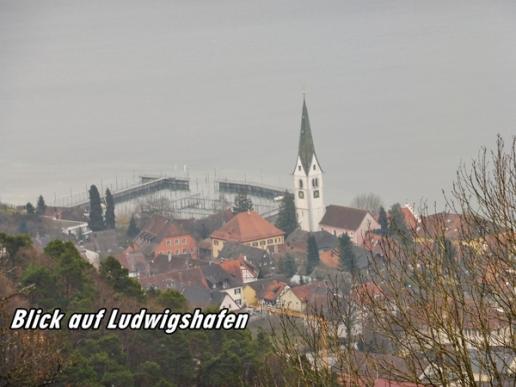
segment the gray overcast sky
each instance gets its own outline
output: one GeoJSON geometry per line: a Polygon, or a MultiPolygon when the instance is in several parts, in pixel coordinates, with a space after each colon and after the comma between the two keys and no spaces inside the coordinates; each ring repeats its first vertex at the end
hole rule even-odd
{"type": "Polygon", "coordinates": [[[516,132],[516,2],[512,0],[353,0],[319,1],[292,0],[148,1],[122,0],[54,1],[0,0],[0,200],[22,203],[42,193],[50,197],[84,189],[84,185],[139,171],[174,172],[174,165],[188,164],[194,170],[217,170],[222,175],[241,176],[274,184],[290,184],[290,173],[296,158],[302,93],[305,89],[317,151],[326,173],[327,202],[346,204],[356,193],[372,191],[380,194],[386,202],[440,198],[440,189],[448,185],[460,160],[469,160],[481,145],[494,145],[496,132],[508,137],[516,132]]]}

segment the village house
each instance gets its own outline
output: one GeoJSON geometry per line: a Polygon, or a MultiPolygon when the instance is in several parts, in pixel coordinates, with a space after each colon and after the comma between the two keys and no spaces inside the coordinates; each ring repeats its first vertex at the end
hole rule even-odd
{"type": "Polygon", "coordinates": [[[263,279],[244,285],[243,290],[243,298],[245,306],[260,307],[258,306],[267,307],[275,307],[278,297],[284,288],[287,287],[287,283],[277,279],[263,279]]]}
{"type": "Polygon", "coordinates": [[[307,307],[316,308],[322,307],[327,304],[328,296],[328,288],[323,282],[311,282],[311,283],[294,287],[287,286],[282,291],[278,297],[277,304],[278,307],[287,309],[292,312],[303,313],[307,312],[307,307]]]}
{"type": "Polygon", "coordinates": [[[150,268],[149,264],[144,255],[140,250],[138,246],[132,244],[123,251],[123,252],[116,257],[121,266],[128,270],[130,277],[135,277],[148,276],[150,273],[150,268]]]}
{"type": "Polygon", "coordinates": [[[243,283],[247,283],[256,281],[258,277],[258,272],[256,268],[249,262],[247,260],[245,256],[240,256],[239,258],[233,259],[224,260],[219,263],[223,270],[229,273],[238,280],[243,283]]]}
{"type": "Polygon", "coordinates": [[[253,211],[248,211],[237,214],[223,226],[215,231],[211,234],[212,248],[212,256],[217,258],[227,242],[233,242],[243,244],[272,252],[278,252],[280,247],[284,245],[284,232],[273,225],[262,217],[257,213],[253,211]]]}
{"type": "Polygon", "coordinates": [[[188,302],[190,308],[199,308],[203,309],[210,308],[214,308],[218,310],[227,309],[230,311],[236,311],[242,309],[229,294],[225,292],[211,290],[200,287],[185,287],[181,292],[188,302]]]}
{"type": "Polygon", "coordinates": [[[239,307],[243,305],[242,290],[242,282],[230,273],[226,271],[218,264],[211,263],[207,265],[204,265],[201,269],[208,285],[208,289],[218,290],[229,294],[239,307]]]}
{"type": "Polygon", "coordinates": [[[360,209],[335,205],[329,205],[320,223],[321,229],[338,237],[346,233],[356,245],[362,245],[367,232],[372,230],[376,230],[380,228],[379,224],[368,211],[360,209]]]}
{"type": "Polygon", "coordinates": [[[231,242],[226,242],[219,254],[219,259],[234,259],[242,256],[256,268],[260,272],[268,272],[274,269],[274,262],[269,251],[255,247],[231,242]]]}
{"type": "Polygon", "coordinates": [[[156,215],[151,218],[145,225],[133,242],[140,247],[142,252],[148,256],[156,256],[162,254],[175,256],[183,254],[188,254],[194,259],[198,257],[198,246],[197,242],[190,233],[186,232],[180,224],[175,221],[156,215]]]}

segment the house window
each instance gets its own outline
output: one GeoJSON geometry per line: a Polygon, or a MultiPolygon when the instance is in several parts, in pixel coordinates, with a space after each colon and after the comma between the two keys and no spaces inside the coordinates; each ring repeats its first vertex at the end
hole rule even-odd
{"type": "Polygon", "coordinates": [[[316,170],[316,165],[314,163],[313,168],[313,170],[316,170]]]}
{"type": "Polygon", "coordinates": [[[175,242],[176,245],[179,244],[179,239],[176,239],[175,242]]]}
{"type": "Polygon", "coordinates": [[[318,178],[314,178],[313,180],[312,178],[312,186],[314,187],[318,187],[318,178]]]}
{"type": "Polygon", "coordinates": [[[267,243],[264,241],[260,241],[260,245],[263,246],[267,243]]]}
{"type": "Polygon", "coordinates": [[[217,240],[215,240],[213,241],[214,245],[218,245],[219,243],[219,241],[217,240]]]}
{"type": "Polygon", "coordinates": [[[239,299],[234,301],[236,302],[235,303],[239,306],[241,306],[241,300],[239,299]]]}
{"type": "Polygon", "coordinates": [[[299,188],[302,189],[303,189],[303,180],[301,179],[299,179],[299,188]]]}
{"type": "Polygon", "coordinates": [[[186,244],[186,238],[183,238],[182,240],[182,244],[186,244]]]}
{"type": "Polygon", "coordinates": [[[267,243],[270,244],[274,243],[273,242],[273,239],[268,239],[267,243]]]}
{"type": "Polygon", "coordinates": [[[305,198],[304,197],[304,192],[303,191],[299,191],[298,193],[298,197],[301,199],[305,198]]]}
{"type": "Polygon", "coordinates": [[[319,198],[320,196],[319,190],[315,190],[313,193],[313,197],[315,198],[319,198]]]}
{"type": "Polygon", "coordinates": [[[301,171],[301,166],[299,164],[298,169],[298,171],[301,171]]]}
{"type": "Polygon", "coordinates": [[[235,288],[234,290],[234,294],[236,295],[241,294],[241,289],[239,288],[235,288]]]}
{"type": "Polygon", "coordinates": [[[258,242],[254,242],[253,241],[252,246],[257,247],[258,246],[258,242]]]}

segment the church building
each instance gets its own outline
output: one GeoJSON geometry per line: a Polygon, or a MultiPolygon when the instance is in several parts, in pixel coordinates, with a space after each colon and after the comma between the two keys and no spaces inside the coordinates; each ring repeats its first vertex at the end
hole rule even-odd
{"type": "Polygon", "coordinates": [[[312,136],[308,113],[305,99],[303,99],[301,126],[298,154],[296,166],[292,174],[294,182],[295,205],[299,224],[302,230],[312,232],[320,230],[320,222],[325,212],[323,189],[323,172],[316,154],[312,136]]]}

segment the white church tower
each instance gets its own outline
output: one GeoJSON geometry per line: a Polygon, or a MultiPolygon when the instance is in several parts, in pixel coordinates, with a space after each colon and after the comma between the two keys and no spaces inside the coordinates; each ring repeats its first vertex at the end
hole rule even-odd
{"type": "Polygon", "coordinates": [[[295,169],[293,173],[294,183],[294,189],[296,210],[299,224],[302,230],[311,232],[320,230],[319,223],[324,215],[325,211],[323,189],[323,172],[321,168],[317,157],[315,151],[305,99],[303,101],[301,128],[298,155],[295,169]]]}

